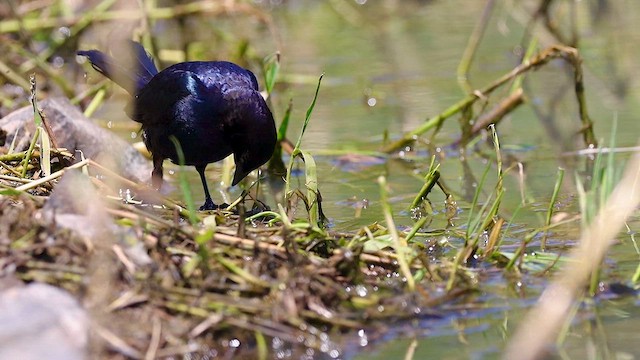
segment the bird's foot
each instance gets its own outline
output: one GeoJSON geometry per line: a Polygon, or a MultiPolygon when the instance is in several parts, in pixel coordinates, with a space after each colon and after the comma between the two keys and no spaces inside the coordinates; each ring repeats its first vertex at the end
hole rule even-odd
{"type": "Polygon", "coordinates": [[[226,209],[229,205],[225,203],[219,204],[221,205],[217,205],[210,199],[206,199],[204,204],[199,208],[199,211],[221,210],[222,210],[226,209]]]}
{"type": "MultiPolygon", "coordinates": [[[[201,211],[224,210],[230,206],[228,204],[224,203],[217,205],[210,199],[206,199],[205,202],[199,209],[201,211]]],[[[267,205],[260,203],[258,205],[254,205],[252,209],[246,211],[245,216],[249,217],[265,211],[269,211],[271,209],[267,205]]],[[[239,214],[238,208],[235,208],[230,211],[235,215],[239,214]]]]}
{"type": "Polygon", "coordinates": [[[211,199],[206,199],[204,204],[199,208],[200,211],[215,210],[216,210],[220,207],[214,203],[211,199]]]}

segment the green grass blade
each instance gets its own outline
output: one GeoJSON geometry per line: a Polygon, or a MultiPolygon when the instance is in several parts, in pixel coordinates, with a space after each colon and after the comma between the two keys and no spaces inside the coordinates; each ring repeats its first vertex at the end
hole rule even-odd
{"type": "Polygon", "coordinates": [[[264,63],[265,88],[268,95],[270,96],[276,82],[277,77],[279,73],[280,65],[280,54],[281,53],[277,52],[270,55],[265,58],[264,63]]]}
{"type": "Polygon", "coordinates": [[[305,185],[307,189],[306,195],[309,206],[308,213],[309,211],[309,222],[314,226],[321,226],[319,215],[318,192],[317,170],[315,161],[311,154],[300,149],[300,153],[304,159],[305,167],[305,185]]]}
{"type": "MultiPolygon", "coordinates": [[[[556,202],[564,177],[565,170],[563,168],[559,168],[558,170],[556,182],[553,191],[551,198],[549,201],[549,205],[547,211],[545,225],[547,228],[551,224],[551,220],[554,212],[554,206],[556,202]]],[[[543,237],[541,241],[541,251],[545,251],[546,245],[547,236],[547,232],[545,232],[543,237]]]]}
{"type": "Polygon", "coordinates": [[[268,172],[274,176],[280,177],[283,176],[287,173],[282,157],[283,150],[282,148],[282,144],[286,137],[292,109],[292,101],[290,100],[278,130],[277,137],[277,143],[271,158],[268,164],[268,172]]]}
{"type": "Polygon", "coordinates": [[[89,104],[86,108],[83,114],[87,117],[91,117],[93,114],[99,107],[104,101],[107,92],[106,91],[105,87],[103,86],[97,91],[95,95],[91,100],[89,104]]]}
{"type": "Polygon", "coordinates": [[[255,331],[256,349],[257,347],[258,360],[264,360],[268,359],[269,349],[266,339],[263,333],[257,330],[255,331]]]}
{"type": "Polygon", "coordinates": [[[198,218],[196,214],[196,210],[190,185],[189,185],[184,168],[185,158],[180,144],[178,140],[175,136],[170,136],[169,138],[175,146],[177,155],[178,157],[180,170],[178,176],[180,187],[185,201],[189,216],[189,219],[193,226],[198,223],[198,218]]]}
{"type": "Polygon", "coordinates": [[[287,138],[286,137],[290,120],[290,117],[292,109],[292,101],[290,100],[287,108],[284,115],[281,123],[278,130],[277,139],[278,141],[282,141],[287,138]]]}
{"type": "Polygon", "coordinates": [[[319,77],[314,97],[311,104],[307,110],[305,120],[299,136],[289,161],[287,168],[285,186],[285,196],[289,196],[291,183],[291,174],[295,158],[299,152],[302,139],[307,127],[318,97],[320,87],[324,74],[319,77]]]}
{"type": "Polygon", "coordinates": [[[391,207],[388,201],[387,186],[386,178],[383,176],[378,177],[378,182],[380,189],[380,199],[381,205],[389,233],[393,241],[399,267],[403,275],[406,279],[409,290],[414,292],[415,288],[415,280],[411,272],[409,261],[407,258],[408,253],[410,249],[405,239],[399,236],[393,217],[391,207]]]}
{"type": "Polygon", "coordinates": [[[469,212],[466,229],[465,243],[467,243],[469,239],[475,230],[475,226],[478,220],[474,218],[474,210],[477,206],[479,201],[479,197],[483,187],[486,181],[489,171],[491,167],[489,163],[485,169],[480,182],[477,185],[473,200],[472,201],[469,212]]]}
{"type": "Polygon", "coordinates": [[[26,153],[26,155],[22,163],[23,167],[21,175],[22,178],[26,177],[27,169],[28,171],[28,166],[30,161],[38,139],[39,139],[40,131],[41,131],[41,127],[36,127],[36,130],[34,136],[33,136],[28,149],[26,153]]]}
{"type": "Polygon", "coordinates": [[[320,75],[315,92],[312,102],[308,108],[306,112],[305,120],[299,137],[296,143],[295,148],[299,149],[301,144],[302,138],[305,132],[316,104],[322,80],[324,76],[324,73],[320,75]]]}
{"type": "Polygon", "coordinates": [[[419,192],[412,202],[409,209],[414,209],[418,207],[421,202],[425,200],[427,196],[440,178],[439,168],[439,164],[435,165],[435,155],[432,157],[428,172],[425,176],[425,180],[423,185],[419,192]]]}

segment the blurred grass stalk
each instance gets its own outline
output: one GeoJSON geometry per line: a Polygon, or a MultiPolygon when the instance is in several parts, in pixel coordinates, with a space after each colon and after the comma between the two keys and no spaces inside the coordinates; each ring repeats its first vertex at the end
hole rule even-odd
{"type": "MultiPolygon", "coordinates": [[[[162,7],[145,9],[146,13],[142,11],[118,10],[106,10],[116,1],[112,0],[103,0],[94,10],[75,17],[69,17],[65,16],[57,17],[24,17],[20,19],[7,19],[0,22],[0,33],[9,33],[21,31],[30,31],[39,30],[63,26],[72,26],[76,24],[82,24],[93,21],[124,20],[139,20],[146,16],[152,19],[168,19],[180,16],[203,12],[212,13],[220,13],[228,10],[228,5],[224,2],[206,0],[177,5],[172,7],[162,7]]],[[[250,7],[245,7],[237,6],[238,9],[250,12],[250,7]]]]}
{"type": "Polygon", "coordinates": [[[469,38],[462,57],[457,69],[457,74],[458,82],[462,90],[468,93],[473,93],[473,88],[469,81],[468,76],[471,65],[479,47],[479,45],[483,37],[492,14],[495,3],[495,0],[488,0],[480,17],[474,29],[469,38]]]}
{"type": "MultiPolygon", "coordinates": [[[[559,332],[569,319],[570,311],[578,298],[584,293],[590,280],[598,271],[607,250],[615,241],[629,216],[635,212],[640,203],[640,154],[635,154],[626,166],[621,181],[615,186],[606,200],[601,205],[593,218],[584,229],[578,246],[571,250],[566,267],[556,277],[543,293],[535,306],[527,315],[508,344],[503,355],[504,359],[534,359],[543,358],[548,354],[549,346],[555,343],[559,332]]],[[[596,189],[601,194],[609,189],[598,189],[607,181],[610,185],[612,180],[603,179],[600,183],[593,182],[592,189],[596,189]]],[[[614,169],[610,158],[603,173],[611,174],[614,169]]],[[[593,210],[593,203],[589,207],[593,210]]],[[[600,196],[597,200],[603,200],[600,196]]]]}
{"type": "MultiPolygon", "coordinates": [[[[555,59],[562,59],[571,65],[574,71],[575,94],[577,100],[579,113],[583,128],[581,132],[586,146],[598,146],[593,130],[593,124],[588,114],[585,97],[582,69],[582,60],[578,49],[562,45],[552,45],[529,59],[525,59],[522,63],[489,84],[469,94],[437,115],[429,118],[413,130],[406,132],[398,139],[384,146],[381,150],[386,153],[392,153],[414,142],[417,137],[431,130],[438,131],[445,120],[467,109],[477,101],[491,95],[495,90],[516,79],[522,75],[545,65],[555,59]]],[[[513,105],[510,109],[506,109],[505,114],[516,108],[521,103],[518,97],[518,89],[512,89],[512,100],[505,102],[513,105]]]]}

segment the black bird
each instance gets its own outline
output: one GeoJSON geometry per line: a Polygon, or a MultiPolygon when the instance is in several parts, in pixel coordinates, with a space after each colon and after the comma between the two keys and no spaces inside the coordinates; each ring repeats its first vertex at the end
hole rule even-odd
{"type": "Polygon", "coordinates": [[[143,140],[153,159],[152,185],[159,189],[162,183],[164,159],[170,159],[175,163],[179,162],[176,147],[170,138],[176,138],[183,152],[185,165],[194,165],[200,176],[206,199],[200,210],[211,210],[219,208],[211,199],[205,176],[205,168],[210,163],[219,161],[233,153],[236,166],[232,186],[236,184],[271,158],[276,142],[276,132],[273,117],[265,101],[258,90],[258,84],[255,75],[250,71],[230,62],[220,61],[194,62],[184,62],[173,65],[159,72],[150,56],[139,43],[131,41],[133,61],[127,62],[107,55],[97,50],[79,51],[78,55],[87,57],[95,69],[125,89],[132,97],[124,110],[131,119],[142,124],[143,140]]]}

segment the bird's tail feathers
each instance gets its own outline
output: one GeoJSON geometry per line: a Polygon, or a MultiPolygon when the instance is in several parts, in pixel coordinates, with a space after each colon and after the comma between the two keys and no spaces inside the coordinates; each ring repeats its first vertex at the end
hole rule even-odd
{"type": "Polygon", "coordinates": [[[139,43],[131,41],[130,44],[131,48],[128,56],[123,57],[123,60],[117,60],[113,57],[97,50],[77,51],[78,55],[87,57],[91,63],[92,67],[121,86],[131,94],[134,95],[152,79],[158,72],[153,60],[143,47],[139,43]]]}
{"type": "Polygon", "coordinates": [[[139,42],[130,41],[137,63],[138,75],[144,75],[145,78],[148,78],[147,82],[154,76],[159,72],[155,65],[153,60],[149,54],[139,42]]]}

